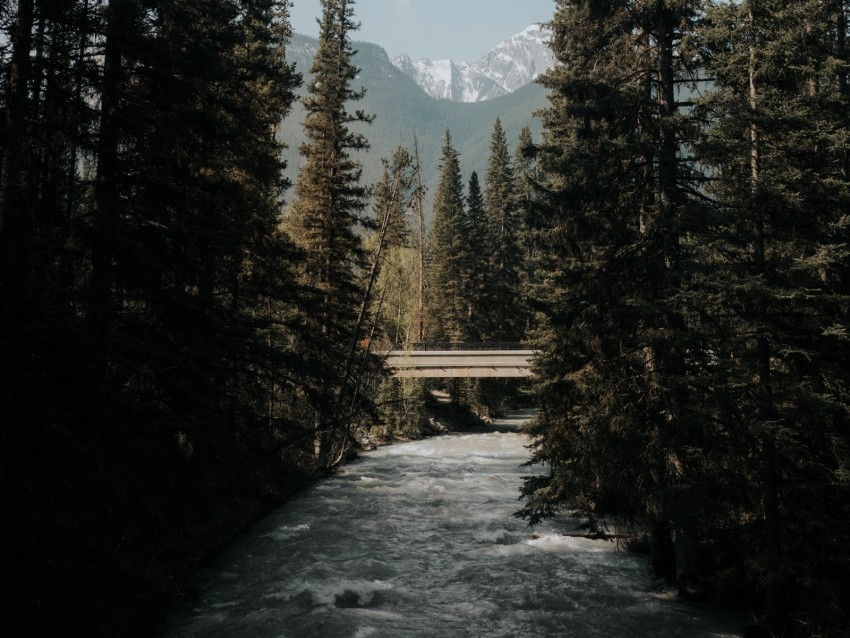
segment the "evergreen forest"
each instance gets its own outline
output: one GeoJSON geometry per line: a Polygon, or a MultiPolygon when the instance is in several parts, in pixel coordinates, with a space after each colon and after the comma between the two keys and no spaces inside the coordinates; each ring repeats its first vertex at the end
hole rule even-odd
{"type": "Polygon", "coordinates": [[[150,636],[168,607],[192,595],[195,570],[263,514],[372,446],[435,434],[435,422],[462,427],[521,404],[538,410],[526,427],[532,464],[549,468],[520,485],[517,516],[530,522],[575,515],[591,536],[646,553],[648,568],[686,598],[741,607],[751,620],[747,636],[838,637],[850,636],[850,58],[846,41],[850,2],[840,0],[559,0],[548,27],[558,64],[523,94],[471,112],[461,105],[408,108],[416,87],[406,78],[396,101],[374,100],[357,60],[387,57],[375,47],[353,43],[358,24],[354,0],[322,0],[319,40],[308,44],[290,31],[288,0],[0,0],[0,365],[0,625],[7,636],[150,636]],[[524,343],[536,351],[532,379],[415,379],[391,377],[380,356],[389,349],[470,343],[524,343]],[[534,115],[521,112],[542,87],[546,97],[534,115]],[[365,163],[375,130],[381,157],[365,163]]]}

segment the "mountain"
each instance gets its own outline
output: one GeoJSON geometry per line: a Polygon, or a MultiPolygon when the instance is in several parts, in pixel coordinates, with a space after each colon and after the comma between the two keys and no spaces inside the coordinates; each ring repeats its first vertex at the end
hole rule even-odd
{"type": "Polygon", "coordinates": [[[549,34],[540,27],[534,25],[500,44],[473,64],[448,60],[431,61],[426,59],[415,60],[403,53],[392,60],[394,65],[411,78],[430,95],[435,98],[459,102],[480,102],[509,94],[532,81],[554,65],[554,57],[547,44],[549,34]]]}
{"type": "MultiPolygon", "coordinates": [[[[528,84],[510,94],[482,102],[463,103],[434,99],[392,63],[384,49],[373,44],[357,42],[354,63],[362,70],[352,88],[365,87],[366,93],[364,100],[350,106],[375,115],[375,123],[358,129],[369,139],[371,150],[354,156],[363,166],[363,182],[369,184],[379,180],[382,169],[381,159],[390,157],[395,148],[401,145],[412,149],[414,131],[418,137],[424,182],[432,193],[436,186],[439,161],[445,130],[451,130],[454,146],[458,150],[465,180],[474,169],[483,177],[489,152],[489,143],[495,119],[500,118],[510,144],[515,143],[523,126],[530,126],[535,137],[539,137],[540,126],[533,113],[546,105],[546,90],[538,84],[528,84]]],[[[302,160],[297,150],[303,139],[302,123],[304,119],[303,109],[299,102],[282,124],[280,137],[289,147],[285,156],[288,162],[286,176],[293,181],[302,160]]],[[[288,49],[288,58],[304,76],[306,85],[309,68],[318,45],[317,39],[295,34],[288,49]]],[[[287,199],[291,201],[293,194],[290,190],[287,199]]]]}

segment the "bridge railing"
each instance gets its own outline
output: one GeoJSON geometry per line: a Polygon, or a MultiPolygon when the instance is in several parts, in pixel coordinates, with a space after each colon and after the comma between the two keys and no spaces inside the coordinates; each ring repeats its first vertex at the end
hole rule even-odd
{"type": "Polygon", "coordinates": [[[531,348],[527,345],[520,342],[443,342],[431,341],[429,342],[420,342],[405,344],[395,344],[392,350],[401,351],[470,351],[503,350],[507,351],[514,350],[526,350],[531,348]]]}

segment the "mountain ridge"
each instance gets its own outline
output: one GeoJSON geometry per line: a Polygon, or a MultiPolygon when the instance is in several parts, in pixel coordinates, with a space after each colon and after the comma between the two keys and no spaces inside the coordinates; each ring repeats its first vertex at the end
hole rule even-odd
{"type": "Polygon", "coordinates": [[[523,31],[500,43],[472,64],[445,59],[432,61],[424,58],[415,60],[404,53],[392,58],[392,63],[434,98],[458,102],[477,102],[489,100],[509,94],[531,82],[554,65],[554,56],[548,46],[549,33],[539,25],[531,25],[523,31]]]}
{"type": "MultiPolygon", "coordinates": [[[[368,152],[356,153],[353,157],[363,165],[362,181],[366,184],[378,182],[383,168],[381,158],[389,158],[397,146],[412,148],[414,132],[418,139],[424,181],[432,192],[435,187],[445,130],[451,131],[454,148],[459,152],[462,171],[467,179],[473,170],[483,176],[489,153],[489,144],[495,119],[500,118],[510,145],[514,145],[523,127],[528,125],[536,137],[542,128],[533,113],[546,105],[546,90],[537,83],[527,84],[507,95],[481,102],[467,103],[436,99],[428,95],[415,81],[393,65],[386,51],[378,45],[364,42],[354,42],[357,52],[353,62],[362,70],[351,88],[366,88],[365,97],[353,107],[376,116],[373,125],[356,125],[356,130],[366,136],[372,146],[368,152]]],[[[304,140],[302,124],[305,114],[300,100],[281,126],[279,137],[290,149],[284,153],[288,163],[285,176],[293,182],[303,160],[296,151],[304,140]]],[[[291,38],[286,57],[304,77],[305,81],[299,92],[303,95],[309,76],[308,72],[318,45],[318,39],[296,34],[291,38]]],[[[291,189],[286,198],[291,201],[294,195],[291,189]]]]}

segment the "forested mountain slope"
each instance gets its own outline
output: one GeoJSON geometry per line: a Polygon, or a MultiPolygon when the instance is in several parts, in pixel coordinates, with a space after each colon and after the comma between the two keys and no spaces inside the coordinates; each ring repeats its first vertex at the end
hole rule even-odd
{"type": "MultiPolygon", "coordinates": [[[[460,155],[461,170],[467,175],[473,170],[482,171],[486,164],[490,134],[496,117],[500,118],[508,139],[513,145],[523,126],[529,126],[535,135],[541,130],[533,112],[545,105],[545,90],[537,84],[528,85],[507,96],[478,103],[458,103],[431,98],[411,79],[394,66],[383,48],[367,43],[356,43],[357,54],[353,62],[361,69],[359,81],[367,92],[359,107],[376,116],[374,122],[364,129],[372,148],[360,158],[364,168],[363,181],[372,184],[380,178],[381,158],[390,156],[397,145],[411,146],[414,132],[418,135],[423,172],[423,181],[429,185],[435,182],[443,137],[446,129],[450,129],[454,143],[460,155]]],[[[302,141],[303,108],[298,102],[282,127],[282,139],[290,148],[287,176],[293,178],[302,161],[294,151],[302,141]]],[[[318,42],[312,38],[295,34],[291,42],[289,55],[305,78],[318,42]]]]}

